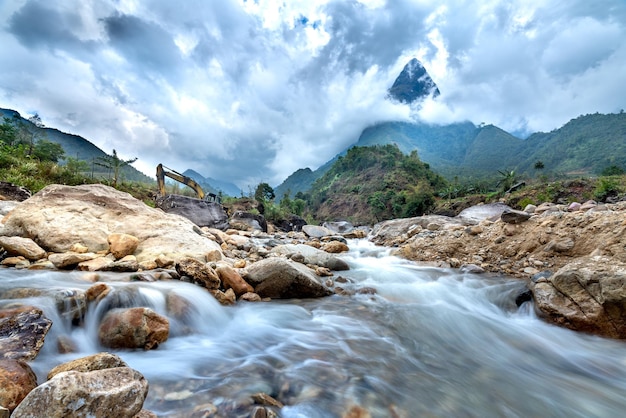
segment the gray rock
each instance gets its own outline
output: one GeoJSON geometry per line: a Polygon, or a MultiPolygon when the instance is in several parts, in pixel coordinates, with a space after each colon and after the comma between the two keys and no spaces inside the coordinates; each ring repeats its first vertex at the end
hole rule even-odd
{"type": "Polygon", "coordinates": [[[148,391],[148,383],[138,371],[125,367],[119,367],[85,372],[73,371],[63,372],[58,374],[48,381],[32,390],[14,411],[12,418],[41,417],[44,410],[46,418],[76,418],[91,417],[98,418],[121,417],[133,417],[141,410],[148,391]]]}
{"type": "Polygon", "coordinates": [[[179,195],[170,194],[163,197],[158,197],[155,202],[156,206],[166,212],[182,216],[188,219],[198,226],[225,230],[229,228],[228,217],[220,203],[179,195]]]}
{"type": "Polygon", "coordinates": [[[533,216],[527,212],[510,209],[506,209],[508,210],[504,210],[500,216],[500,218],[503,222],[511,224],[519,224],[525,222],[533,216]]]}
{"type": "Polygon", "coordinates": [[[286,244],[284,245],[279,245],[273,248],[269,253],[280,255],[301,254],[303,257],[303,262],[306,264],[311,264],[331,269],[336,271],[349,270],[348,264],[343,260],[324,251],[305,244],[286,244]]]}
{"type": "Polygon", "coordinates": [[[272,257],[254,263],[248,267],[245,277],[246,281],[255,287],[255,291],[260,297],[281,298],[307,298],[327,296],[332,294],[331,290],[324,285],[310,268],[290,260],[278,257],[272,257]]]}
{"type": "Polygon", "coordinates": [[[240,223],[244,224],[248,226],[252,229],[267,232],[267,223],[264,217],[261,215],[240,211],[236,211],[232,216],[230,222],[235,223],[240,223]]]}
{"type": "Polygon", "coordinates": [[[497,202],[499,203],[493,203],[473,206],[465,209],[458,214],[457,217],[467,224],[477,224],[486,219],[493,220],[498,219],[504,211],[511,210],[513,209],[507,205],[497,202]]]}
{"type": "Polygon", "coordinates": [[[52,324],[51,320],[45,317],[40,309],[30,306],[25,306],[20,308],[0,310],[0,349],[1,357],[15,359],[31,360],[35,358],[43,346],[45,338],[52,324]]]}
{"type": "Polygon", "coordinates": [[[320,238],[326,236],[330,236],[335,233],[329,229],[322,226],[310,225],[302,225],[302,231],[308,236],[312,238],[320,238]]]}
{"type": "Polygon", "coordinates": [[[350,232],[354,229],[354,227],[350,222],[344,221],[337,221],[335,222],[324,222],[322,226],[332,231],[336,234],[342,234],[350,232]]]}

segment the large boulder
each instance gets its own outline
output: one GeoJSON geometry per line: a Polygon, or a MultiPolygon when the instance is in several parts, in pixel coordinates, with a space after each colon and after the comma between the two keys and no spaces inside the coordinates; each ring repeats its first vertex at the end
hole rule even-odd
{"type": "Polygon", "coordinates": [[[131,349],[140,348],[147,350],[157,348],[159,344],[167,340],[169,333],[169,321],[149,308],[141,307],[136,308],[120,309],[115,309],[108,312],[103,319],[99,328],[99,336],[100,342],[103,346],[111,348],[127,348],[131,349]]]}
{"type": "Polygon", "coordinates": [[[44,316],[42,310],[31,306],[18,307],[20,308],[0,310],[0,358],[5,358],[31,360],[35,358],[43,346],[47,333],[52,325],[52,321],[44,316]]]}
{"type": "Polygon", "coordinates": [[[566,265],[549,277],[542,277],[530,283],[530,288],[534,296],[536,308],[539,314],[548,321],[571,329],[614,338],[626,339],[626,264],[607,257],[584,257],[566,265]]]}
{"type": "Polygon", "coordinates": [[[155,202],[157,207],[168,213],[179,215],[185,217],[198,226],[203,227],[216,228],[221,230],[225,230],[229,228],[228,217],[221,204],[216,202],[210,202],[205,200],[179,195],[169,194],[163,197],[158,197],[155,202]]]}
{"type": "Polygon", "coordinates": [[[199,228],[186,218],[149,207],[129,194],[101,184],[74,186],[50,185],[19,205],[3,218],[4,227],[0,229],[0,235],[31,238],[44,249],[51,252],[62,253],[67,252],[76,243],[83,243],[92,253],[109,249],[108,237],[114,233],[128,234],[137,238],[139,242],[134,254],[139,262],[156,259],[161,254],[177,259],[183,256],[202,258],[207,252],[215,249],[220,250],[219,245],[213,241],[201,235],[199,228]]]}
{"type": "Polygon", "coordinates": [[[0,359],[0,407],[6,408],[10,411],[16,408],[19,403],[37,386],[37,377],[28,364],[20,360],[8,359],[0,359]]]}
{"type": "Polygon", "coordinates": [[[294,254],[301,254],[304,258],[304,263],[328,268],[335,271],[348,270],[349,268],[348,264],[343,260],[335,256],[324,251],[305,244],[285,244],[274,247],[271,251],[271,254],[287,256],[294,254]]]}
{"type": "Polygon", "coordinates": [[[142,375],[137,371],[127,367],[117,367],[85,372],[75,371],[61,372],[46,382],[32,390],[13,412],[12,417],[17,418],[36,417],[45,416],[49,418],[75,418],[92,417],[96,418],[123,417],[133,418],[141,409],[148,392],[148,383],[142,375]]]}
{"type": "Polygon", "coordinates": [[[327,296],[331,294],[331,290],[324,285],[315,274],[313,270],[299,263],[279,257],[271,257],[254,263],[247,268],[247,272],[245,276],[246,281],[255,287],[255,293],[262,297],[279,298],[309,298],[327,296]]]}

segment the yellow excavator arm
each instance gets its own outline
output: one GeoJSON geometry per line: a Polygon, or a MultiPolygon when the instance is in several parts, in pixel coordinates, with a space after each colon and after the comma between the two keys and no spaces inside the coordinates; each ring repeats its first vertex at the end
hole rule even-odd
{"type": "Polygon", "coordinates": [[[199,199],[205,199],[205,194],[203,190],[199,184],[189,177],[188,177],[160,164],[158,164],[156,171],[157,183],[159,192],[162,196],[166,196],[165,183],[165,178],[166,176],[170,178],[186,185],[193,189],[196,193],[199,199]]]}

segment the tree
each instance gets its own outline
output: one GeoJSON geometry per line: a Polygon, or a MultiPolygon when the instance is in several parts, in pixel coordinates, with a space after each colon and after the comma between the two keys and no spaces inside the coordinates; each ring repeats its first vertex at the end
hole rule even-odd
{"type": "Polygon", "coordinates": [[[0,126],[0,142],[10,146],[14,145],[17,141],[17,132],[16,127],[12,124],[10,119],[4,116],[3,122],[0,126]]]}
{"type": "Polygon", "coordinates": [[[262,202],[268,202],[272,201],[275,197],[275,193],[273,188],[269,184],[264,182],[259,184],[256,189],[254,196],[257,201],[262,202]]]}
{"type": "Polygon", "coordinates": [[[56,163],[60,160],[65,158],[65,152],[61,145],[57,143],[46,140],[40,140],[35,144],[32,155],[41,161],[50,161],[56,163]]]}
{"type": "Polygon", "coordinates": [[[498,172],[501,176],[500,180],[498,181],[497,186],[501,186],[503,192],[507,191],[514,185],[517,180],[517,176],[515,170],[506,171],[502,171],[498,170],[498,172]]]}
{"type": "Polygon", "coordinates": [[[134,158],[126,160],[122,160],[117,154],[116,150],[114,148],[111,155],[107,155],[99,158],[94,162],[95,164],[106,168],[113,171],[113,187],[116,187],[119,178],[120,170],[124,167],[129,165],[137,161],[137,158],[134,158]]]}
{"type": "Polygon", "coordinates": [[[539,160],[535,162],[534,167],[535,170],[541,170],[545,167],[543,162],[540,160],[539,160]]]}
{"type": "Polygon", "coordinates": [[[24,122],[22,118],[16,114],[13,118],[13,123],[16,128],[17,138],[17,143],[21,143],[27,145],[28,149],[26,153],[28,156],[32,155],[36,144],[38,141],[45,140],[47,137],[46,132],[42,129],[46,126],[42,122],[38,114],[31,116],[28,120],[28,122],[24,122]]]}

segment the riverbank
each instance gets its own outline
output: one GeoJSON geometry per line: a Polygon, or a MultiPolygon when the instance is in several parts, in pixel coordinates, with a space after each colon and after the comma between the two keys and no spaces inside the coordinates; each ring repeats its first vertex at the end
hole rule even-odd
{"type": "Polygon", "coordinates": [[[383,222],[374,228],[370,238],[378,244],[393,247],[393,253],[407,259],[440,267],[451,267],[477,273],[487,272],[507,275],[525,280],[530,291],[526,298],[534,297],[536,310],[547,321],[576,330],[616,338],[626,338],[626,220],[626,202],[603,204],[589,202],[585,205],[562,205],[544,204],[531,209],[531,213],[518,212],[519,217],[508,221],[488,210],[482,218],[463,219],[463,213],[453,218],[433,216],[383,222]]]}

